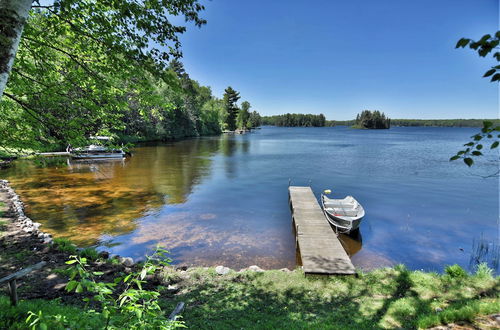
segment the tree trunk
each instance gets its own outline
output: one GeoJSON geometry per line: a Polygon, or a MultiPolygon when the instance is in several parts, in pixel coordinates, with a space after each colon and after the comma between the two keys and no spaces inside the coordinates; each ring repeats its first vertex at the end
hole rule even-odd
{"type": "Polygon", "coordinates": [[[0,100],[2,96],[11,70],[21,37],[24,25],[27,19],[33,0],[0,0],[0,100]]]}

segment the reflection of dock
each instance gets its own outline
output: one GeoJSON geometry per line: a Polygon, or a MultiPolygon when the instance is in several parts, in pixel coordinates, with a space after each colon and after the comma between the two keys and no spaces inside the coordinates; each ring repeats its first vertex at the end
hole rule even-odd
{"type": "Polygon", "coordinates": [[[310,187],[289,186],[289,199],[296,236],[296,246],[299,251],[304,271],[307,274],[336,275],[350,275],[355,274],[355,269],[331,226],[326,219],[310,187]]]}

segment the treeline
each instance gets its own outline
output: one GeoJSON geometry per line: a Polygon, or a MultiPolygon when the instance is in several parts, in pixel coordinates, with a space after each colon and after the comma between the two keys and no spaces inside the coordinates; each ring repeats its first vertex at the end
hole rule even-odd
{"type": "Polygon", "coordinates": [[[322,114],[317,115],[311,114],[292,114],[289,113],[281,115],[267,116],[262,117],[262,125],[282,126],[291,127],[321,127],[325,126],[326,122],[326,117],[322,114]]]}
{"type": "Polygon", "coordinates": [[[62,21],[49,11],[43,9],[32,11],[25,27],[14,65],[4,95],[0,101],[0,149],[12,151],[29,150],[51,150],[64,149],[66,145],[79,146],[89,144],[89,137],[95,135],[109,135],[117,137],[123,141],[166,140],[205,135],[218,134],[225,129],[260,126],[260,116],[256,111],[250,112],[251,105],[247,101],[238,106],[239,94],[231,88],[226,88],[226,95],[219,97],[213,95],[210,87],[201,85],[191,78],[180,61],[174,58],[160,66],[146,59],[141,60],[117,49],[110,50],[95,36],[88,35],[72,28],[82,23],[78,21],[62,21]],[[229,89],[238,95],[236,99],[227,96],[229,89]]]}
{"type": "Polygon", "coordinates": [[[390,123],[394,126],[425,126],[448,127],[482,127],[484,121],[491,121],[496,125],[500,125],[500,120],[496,119],[392,119],[390,123]]]}
{"type": "Polygon", "coordinates": [[[355,121],[355,125],[353,127],[357,128],[370,129],[389,129],[391,124],[391,120],[387,117],[386,117],[384,113],[377,110],[372,111],[368,110],[364,110],[359,114],[358,114],[355,121]]]}

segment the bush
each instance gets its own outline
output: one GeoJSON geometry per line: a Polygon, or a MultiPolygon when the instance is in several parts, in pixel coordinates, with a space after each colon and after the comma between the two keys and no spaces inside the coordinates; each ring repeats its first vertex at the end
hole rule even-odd
{"type": "Polygon", "coordinates": [[[447,266],[445,269],[446,274],[453,278],[460,278],[467,277],[468,275],[466,271],[461,267],[459,265],[455,264],[456,265],[447,266]]]}

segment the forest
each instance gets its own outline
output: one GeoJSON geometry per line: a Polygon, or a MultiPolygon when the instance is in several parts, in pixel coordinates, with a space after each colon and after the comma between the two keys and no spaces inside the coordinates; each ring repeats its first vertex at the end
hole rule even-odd
{"type": "Polygon", "coordinates": [[[312,114],[292,114],[288,113],[282,115],[266,116],[262,117],[262,125],[280,126],[291,127],[321,127],[325,126],[326,120],[323,114],[316,115],[312,114]]]}
{"type": "MultiPolygon", "coordinates": [[[[67,145],[78,146],[88,144],[89,137],[96,135],[114,136],[116,142],[127,142],[168,140],[207,135],[219,134],[224,130],[260,126],[260,116],[257,111],[250,112],[251,105],[247,100],[238,105],[239,93],[229,86],[222,97],[215,96],[209,86],[204,86],[189,76],[180,60],[180,52],[177,37],[185,28],[167,23],[157,34],[156,39],[148,40],[144,37],[136,36],[123,25],[115,31],[97,28],[95,19],[102,23],[110,8],[103,7],[97,10],[88,4],[73,4],[79,8],[65,8],[62,2],[53,6],[34,6],[28,17],[6,88],[0,103],[0,154],[63,150],[67,145]],[[155,52],[150,45],[151,41],[161,42],[174,41],[168,53],[155,52]],[[128,45],[125,35],[129,36],[142,46],[144,50],[128,45]]],[[[178,7],[186,13],[186,20],[201,26],[206,22],[197,16],[198,4],[194,1],[192,6],[178,7]]],[[[143,12],[133,7],[119,10],[137,10],[134,14],[144,20],[149,19],[147,11],[143,12]]],[[[154,19],[148,23],[139,21],[141,29],[156,28],[154,19]]],[[[109,24],[115,24],[112,19],[122,19],[118,16],[110,19],[109,24]]]]}

